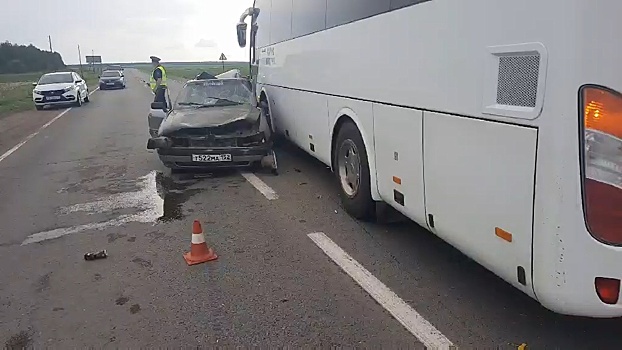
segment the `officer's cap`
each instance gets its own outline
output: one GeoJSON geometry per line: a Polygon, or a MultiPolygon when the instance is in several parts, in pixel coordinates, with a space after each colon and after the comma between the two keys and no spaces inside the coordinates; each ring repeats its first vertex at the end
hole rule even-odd
{"type": "Polygon", "coordinates": [[[160,60],[160,58],[156,56],[150,56],[151,61],[154,62],[159,62],[160,60]]]}

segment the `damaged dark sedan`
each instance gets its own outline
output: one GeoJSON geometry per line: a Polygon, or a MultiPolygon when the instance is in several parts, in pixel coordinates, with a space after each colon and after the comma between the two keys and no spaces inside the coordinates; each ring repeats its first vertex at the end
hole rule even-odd
{"type": "MultiPolygon", "coordinates": [[[[231,168],[246,167],[257,168],[267,168],[276,174],[277,167],[273,144],[271,128],[264,112],[258,108],[257,101],[253,94],[251,84],[247,79],[239,78],[192,80],[187,82],[178,96],[171,111],[166,111],[166,116],[161,123],[156,135],[152,135],[147,144],[147,149],[155,149],[164,165],[172,170],[221,167],[231,168]]],[[[153,103],[152,108],[164,108],[153,103]]]]}

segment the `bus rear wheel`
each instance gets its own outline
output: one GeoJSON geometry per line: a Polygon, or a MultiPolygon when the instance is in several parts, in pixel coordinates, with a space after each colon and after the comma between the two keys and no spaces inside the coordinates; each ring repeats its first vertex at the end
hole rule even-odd
{"type": "Polygon", "coordinates": [[[357,219],[370,221],[375,219],[375,203],[371,196],[371,192],[370,173],[367,154],[361,134],[355,125],[350,122],[346,122],[339,130],[333,154],[335,169],[335,174],[340,185],[340,192],[341,202],[346,212],[357,219]]]}

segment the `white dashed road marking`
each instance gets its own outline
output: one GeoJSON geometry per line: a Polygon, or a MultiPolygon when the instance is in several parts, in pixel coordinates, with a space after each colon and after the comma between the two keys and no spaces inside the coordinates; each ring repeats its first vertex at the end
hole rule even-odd
{"type": "Polygon", "coordinates": [[[278,194],[270,187],[264,182],[255,175],[251,173],[241,173],[242,176],[261,193],[269,200],[273,200],[278,199],[278,194]]]}
{"type": "Polygon", "coordinates": [[[448,349],[455,346],[446,337],[416,311],[379,280],[322,232],[308,234],[308,236],[315,244],[352,278],[412,334],[428,348],[437,349],[448,349]]]}
{"type": "MultiPolygon", "coordinates": [[[[51,120],[45,124],[36,131],[29,135],[22,141],[18,144],[4,153],[4,154],[0,155],[0,162],[1,162],[12,154],[30,140],[36,136],[42,131],[54,122],[70,111],[74,107],[71,107],[64,110],[51,120]]],[[[89,93],[89,96],[99,89],[100,88],[96,88],[96,89],[89,93]]]]}

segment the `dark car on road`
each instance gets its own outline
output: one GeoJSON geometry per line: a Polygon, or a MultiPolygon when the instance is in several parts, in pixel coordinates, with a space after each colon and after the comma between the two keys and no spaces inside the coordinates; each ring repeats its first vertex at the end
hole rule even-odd
{"type": "MultiPolygon", "coordinates": [[[[271,128],[264,112],[259,109],[248,79],[238,78],[216,79],[192,80],[187,82],[178,96],[171,111],[165,111],[165,116],[158,128],[157,134],[153,133],[147,144],[147,149],[155,149],[164,165],[174,170],[188,168],[234,168],[241,167],[268,168],[276,173],[276,157],[272,149],[273,144],[271,128]]],[[[153,102],[152,110],[166,108],[164,103],[153,102]]],[[[149,117],[150,128],[154,128],[157,121],[151,119],[156,117],[152,112],[149,117]]]]}
{"type": "Polygon", "coordinates": [[[123,72],[116,70],[106,70],[101,74],[99,82],[99,86],[100,90],[119,88],[123,89],[126,87],[125,78],[123,72]]]}

